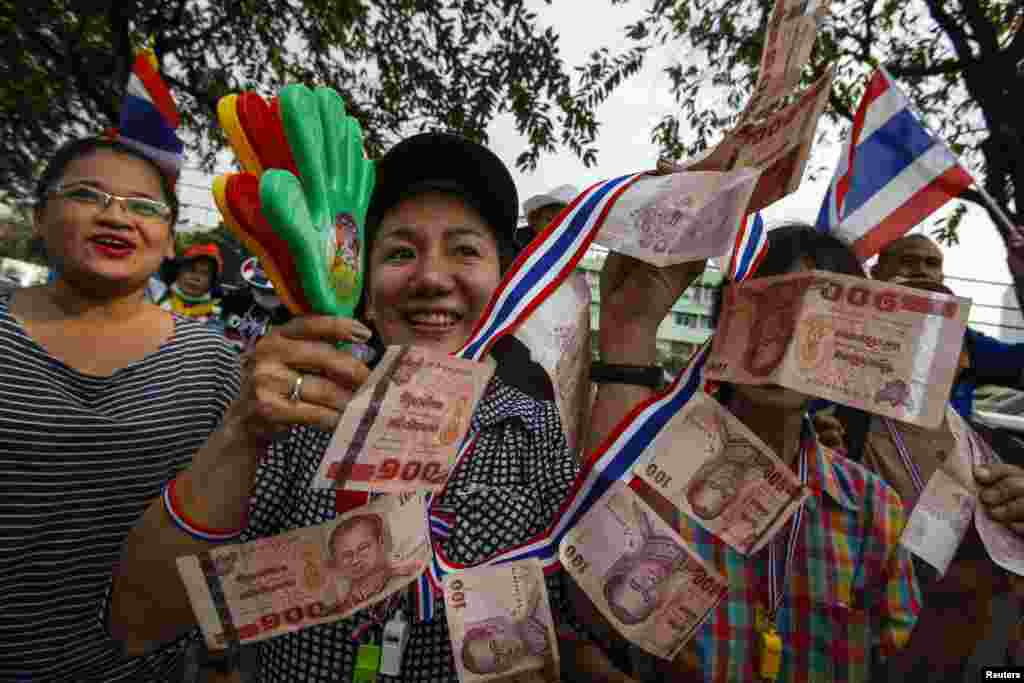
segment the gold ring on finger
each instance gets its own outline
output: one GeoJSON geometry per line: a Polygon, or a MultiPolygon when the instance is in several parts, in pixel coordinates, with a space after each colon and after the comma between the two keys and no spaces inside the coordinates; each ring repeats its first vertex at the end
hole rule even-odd
{"type": "Polygon", "coordinates": [[[293,402],[301,401],[301,390],[304,379],[304,375],[300,373],[296,377],[292,385],[290,395],[289,393],[288,399],[293,402]]]}

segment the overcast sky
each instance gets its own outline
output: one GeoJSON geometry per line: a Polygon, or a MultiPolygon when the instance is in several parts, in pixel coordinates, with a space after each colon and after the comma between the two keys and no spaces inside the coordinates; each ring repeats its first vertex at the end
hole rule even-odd
{"type": "MultiPolygon", "coordinates": [[[[565,183],[571,183],[581,189],[594,182],[626,173],[653,168],[659,150],[650,141],[650,131],[661,118],[677,109],[670,92],[670,81],[663,71],[666,65],[688,58],[681,47],[670,47],[649,53],[647,65],[639,74],[619,87],[599,111],[600,128],[598,164],[588,169],[569,153],[543,160],[535,172],[528,174],[513,171],[522,200],[565,183]]],[[[578,4],[564,0],[549,6],[539,0],[532,2],[542,21],[560,31],[562,56],[569,65],[582,63],[590,51],[606,45],[614,50],[630,45],[621,28],[641,16],[647,2],[633,2],[613,8],[606,2],[587,2],[586,22],[581,22],[578,4]]],[[[947,275],[1007,283],[1011,282],[1002,241],[985,212],[972,205],[961,227],[961,245],[945,248],[947,275]]],[[[839,144],[818,145],[813,151],[803,183],[796,193],[767,208],[763,213],[769,226],[787,220],[815,221],[840,151],[839,144]],[[817,169],[816,178],[811,178],[811,169],[817,169]]],[[[524,143],[509,117],[495,122],[490,129],[492,148],[511,166],[524,143]]],[[[973,299],[976,304],[1003,305],[1004,287],[978,284],[951,279],[949,285],[959,294],[973,299]]],[[[975,307],[971,320],[995,322],[999,320],[999,310],[975,307]]],[[[995,333],[995,327],[979,326],[980,331],[995,333]]],[[[930,232],[929,222],[917,229],[930,232]]]]}
{"type": "MultiPolygon", "coordinates": [[[[598,164],[588,169],[569,152],[542,159],[535,173],[520,173],[512,166],[525,141],[516,134],[511,116],[494,121],[489,130],[493,150],[513,169],[521,200],[569,182],[580,189],[599,180],[654,167],[658,149],[649,141],[652,128],[665,115],[677,109],[670,92],[669,80],[662,70],[671,63],[688,59],[681,46],[650,51],[644,70],[620,86],[599,110],[598,164]]],[[[586,19],[581,21],[579,2],[557,0],[550,6],[539,0],[531,1],[542,22],[555,28],[561,35],[561,51],[567,66],[581,64],[590,51],[606,45],[614,51],[630,46],[621,28],[638,18],[648,3],[636,1],[611,8],[607,0],[592,0],[586,4],[586,19]]],[[[1009,283],[1002,241],[984,212],[972,206],[961,227],[961,245],[945,248],[947,276],[1009,283]]],[[[839,144],[818,145],[813,152],[800,190],[762,212],[769,226],[785,220],[814,221],[839,154],[839,144]]],[[[952,279],[948,283],[959,294],[973,299],[976,304],[1004,305],[1004,287],[971,283],[952,279]]],[[[180,189],[184,202],[212,208],[208,178],[186,173],[180,189]]],[[[971,316],[972,321],[999,322],[999,310],[975,306],[971,316]]],[[[201,210],[184,213],[205,224],[216,224],[217,217],[201,210]]],[[[978,326],[981,331],[996,333],[996,327],[978,326]]],[[[917,230],[929,230],[927,224],[917,230]]]]}

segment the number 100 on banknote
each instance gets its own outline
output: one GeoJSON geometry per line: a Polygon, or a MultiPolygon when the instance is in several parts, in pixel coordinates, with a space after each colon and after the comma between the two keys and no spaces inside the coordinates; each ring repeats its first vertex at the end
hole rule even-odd
{"type": "Polygon", "coordinates": [[[380,363],[347,406],[318,470],[314,484],[315,488],[334,488],[391,493],[440,490],[447,479],[459,446],[468,431],[471,417],[493,373],[493,362],[480,362],[456,358],[444,353],[411,346],[389,347],[380,363]]]}

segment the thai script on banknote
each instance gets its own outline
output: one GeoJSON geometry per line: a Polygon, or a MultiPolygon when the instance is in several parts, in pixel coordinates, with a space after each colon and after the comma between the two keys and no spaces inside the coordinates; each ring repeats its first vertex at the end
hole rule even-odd
{"type": "Polygon", "coordinates": [[[721,256],[732,250],[742,217],[746,215],[750,198],[758,181],[759,171],[750,167],[728,172],[713,171],[672,173],[667,175],[649,175],[632,184],[613,204],[595,240],[612,251],[628,255],[660,267],[721,256]]]}
{"type": "Polygon", "coordinates": [[[341,620],[358,611],[380,603],[415,580],[424,571],[431,557],[423,493],[387,495],[329,522],[246,543],[218,546],[198,555],[181,556],[176,562],[195,614],[209,648],[224,649],[231,643],[256,642],[320,624],[341,620]]]}
{"type": "Polygon", "coordinates": [[[616,481],[560,543],[560,558],[563,566],[602,614],[626,639],[646,651],[664,659],[672,659],[693,636],[728,590],[726,580],[708,564],[628,486],[616,481]]]}
{"type": "Polygon", "coordinates": [[[475,568],[446,576],[444,583],[445,604],[454,659],[461,683],[480,683],[486,681],[511,681],[524,672],[557,672],[559,656],[555,629],[541,563],[534,558],[501,565],[475,568]]]}
{"type": "Polygon", "coordinates": [[[380,363],[346,407],[314,478],[314,487],[395,493],[416,490],[439,491],[447,479],[459,445],[467,432],[474,411],[493,373],[494,361],[478,362],[454,357],[442,352],[413,346],[395,346],[387,349],[380,363]]]}
{"type": "Polygon", "coordinates": [[[762,548],[794,514],[809,493],[795,474],[750,430],[712,398],[698,392],[663,428],[645,455],[634,468],[634,474],[681,512],[743,554],[750,555],[762,548]]]}
{"type": "Polygon", "coordinates": [[[774,384],[874,413],[932,428],[941,422],[957,367],[970,303],[968,299],[823,271],[807,271],[774,277],[758,278],[725,289],[722,314],[705,374],[711,379],[742,384],[774,384]]]}

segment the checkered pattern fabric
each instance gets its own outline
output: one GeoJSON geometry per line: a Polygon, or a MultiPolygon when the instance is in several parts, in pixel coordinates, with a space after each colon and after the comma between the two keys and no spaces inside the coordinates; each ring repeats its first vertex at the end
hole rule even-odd
{"type": "MultiPolygon", "coordinates": [[[[808,485],[812,492],[807,501],[792,566],[785,572],[785,590],[775,623],[783,644],[779,681],[797,682],[868,681],[872,664],[888,657],[907,642],[921,605],[910,556],[898,543],[905,521],[902,505],[894,490],[860,466],[822,447],[809,452],[808,485]]],[[[755,609],[768,601],[768,549],[746,559],[687,518],[680,525],[680,534],[727,577],[731,590],[692,642],[687,657],[703,674],[704,681],[728,683],[759,680],[760,635],[755,628],[755,609]]],[[[774,538],[778,558],[784,558],[792,522],[774,538]]]]}
{"type": "MultiPolygon", "coordinates": [[[[458,466],[439,505],[452,513],[452,534],[439,544],[454,562],[479,564],[500,550],[525,542],[550,524],[574,479],[578,467],[567,446],[555,403],[538,401],[494,377],[474,416],[472,429],[480,434],[474,452],[458,466]]],[[[245,541],[327,521],[335,517],[335,491],[312,489],[312,479],[332,435],[306,428],[293,430],[288,440],[273,447],[260,466],[245,541]]],[[[365,610],[346,620],[305,630],[258,643],[259,683],[351,681],[358,644],[350,638],[353,631],[370,620],[365,610]]],[[[414,624],[400,679],[381,675],[377,680],[416,683],[457,682],[442,600],[437,600],[435,620],[414,624]]],[[[547,582],[555,620],[574,629],[560,572],[549,576],[547,582]]],[[[406,618],[414,614],[413,604],[402,604],[406,618]]],[[[369,633],[380,642],[380,629],[374,626],[369,633]]]]}

